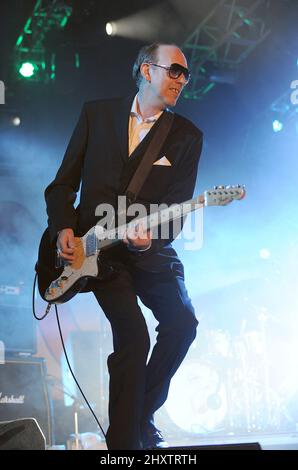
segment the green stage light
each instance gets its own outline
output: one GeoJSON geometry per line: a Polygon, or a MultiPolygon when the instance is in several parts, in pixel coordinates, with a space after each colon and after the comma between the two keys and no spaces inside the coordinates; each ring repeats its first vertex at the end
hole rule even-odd
{"type": "Polygon", "coordinates": [[[36,68],[33,63],[27,62],[25,63],[23,63],[19,69],[19,73],[25,78],[30,78],[34,75],[36,68]]]}

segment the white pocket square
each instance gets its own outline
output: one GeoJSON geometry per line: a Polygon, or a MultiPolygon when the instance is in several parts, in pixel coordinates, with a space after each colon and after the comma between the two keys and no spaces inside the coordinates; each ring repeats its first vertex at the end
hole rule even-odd
{"type": "Polygon", "coordinates": [[[153,163],[153,165],[170,166],[172,166],[170,161],[165,157],[167,156],[164,156],[158,160],[157,161],[153,163]]]}

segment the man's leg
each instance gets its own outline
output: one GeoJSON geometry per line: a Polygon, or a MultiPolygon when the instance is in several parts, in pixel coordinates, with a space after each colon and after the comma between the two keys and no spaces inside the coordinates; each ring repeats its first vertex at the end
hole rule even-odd
{"type": "Polygon", "coordinates": [[[114,351],[108,358],[108,366],[110,377],[109,415],[110,424],[107,433],[107,445],[109,450],[140,449],[140,421],[143,408],[144,398],[146,367],[146,362],[149,349],[149,336],[144,318],[138,305],[130,274],[123,268],[113,280],[99,284],[94,290],[94,294],[97,300],[111,324],[113,336],[114,351]]]}
{"type": "Polygon", "coordinates": [[[147,366],[145,400],[143,418],[146,427],[149,422],[153,423],[153,413],[161,407],[166,400],[171,379],[180,365],[196,335],[196,328],[198,323],[195,317],[194,310],[184,284],[183,264],[177,263],[166,272],[155,273],[138,270],[134,275],[134,279],[137,293],[144,304],[151,309],[159,324],[157,328],[157,340],[147,366]]]}

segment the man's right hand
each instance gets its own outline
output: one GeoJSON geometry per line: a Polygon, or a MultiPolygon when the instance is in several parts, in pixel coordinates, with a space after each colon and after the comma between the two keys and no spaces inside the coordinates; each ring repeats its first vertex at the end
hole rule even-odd
{"type": "Polygon", "coordinates": [[[74,260],[74,246],[75,248],[74,234],[73,229],[69,228],[65,228],[59,232],[57,243],[58,256],[68,261],[73,262],[74,260]]]}

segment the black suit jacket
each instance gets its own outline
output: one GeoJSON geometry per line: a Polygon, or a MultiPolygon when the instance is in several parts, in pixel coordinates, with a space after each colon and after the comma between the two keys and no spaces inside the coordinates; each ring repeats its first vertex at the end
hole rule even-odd
{"type": "MultiPolygon", "coordinates": [[[[159,127],[159,119],[153,126],[149,132],[130,157],[128,155],[128,126],[133,97],[88,102],[84,106],[68,146],[62,163],[53,182],[45,190],[50,235],[53,243],[57,236],[57,232],[64,228],[73,228],[77,236],[82,236],[93,226],[97,224],[98,219],[95,215],[96,206],[105,202],[111,204],[116,208],[118,195],[124,194],[126,188],[145,152],[151,138],[159,127]],[[80,205],[75,210],[74,203],[81,183],[80,205]]],[[[156,156],[156,161],[165,156],[171,162],[171,166],[153,165],[150,173],[141,190],[137,201],[147,205],[164,203],[169,204],[180,203],[191,198],[194,190],[202,144],[202,133],[192,122],[175,113],[173,124],[159,155],[156,156]]],[[[170,258],[176,257],[176,253],[171,246],[170,240],[153,240],[152,247],[144,252],[128,254],[141,267],[153,269],[168,262],[170,258]]],[[[127,248],[122,244],[117,253],[127,252],[127,248]]]]}

